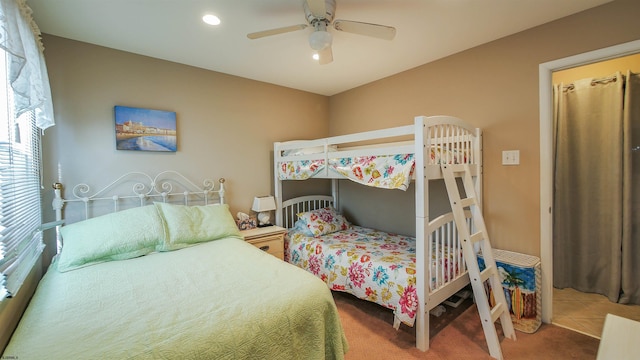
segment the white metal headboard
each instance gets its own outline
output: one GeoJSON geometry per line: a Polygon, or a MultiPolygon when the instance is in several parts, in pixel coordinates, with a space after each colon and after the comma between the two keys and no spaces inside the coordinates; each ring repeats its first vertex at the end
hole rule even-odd
{"type": "Polygon", "coordinates": [[[62,211],[65,204],[73,202],[85,202],[85,219],[91,218],[88,204],[99,201],[111,201],[113,205],[113,212],[118,211],[120,202],[126,199],[139,199],[139,207],[154,201],[169,202],[171,198],[182,198],[182,202],[186,205],[196,197],[205,205],[212,203],[218,203],[223,204],[225,191],[224,185],[225,179],[221,177],[217,190],[215,182],[209,179],[205,179],[202,186],[197,185],[178,172],[170,170],[159,173],[154,177],[142,172],[130,172],[125,174],[91,195],[91,187],[85,183],[75,185],[72,190],[72,198],[64,199],[61,193],[64,186],[60,183],[54,183],[54,193],[53,208],[56,213],[56,221],[62,220],[62,211]],[[117,188],[128,184],[132,186],[131,191],[123,194],[114,193],[117,188]]]}
{"type": "Polygon", "coordinates": [[[125,174],[91,195],[91,186],[85,183],[75,185],[72,190],[73,197],[66,199],[62,197],[63,184],[59,183],[54,184],[54,193],[53,208],[56,213],[56,221],[62,221],[62,209],[66,203],[81,202],[85,204],[85,219],[91,218],[90,203],[99,201],[112,202],[114,212],[119,210],[119,205],[123,199],[139,199],[139,207],[155,201],[169,202],[171,198],[181,198],[183,203],[187,205],[195,199],[205,205],[212,203],[218,203],[223,204],[225,191],[224,185],[225,179],[221,177],[217,190],[215,182],[209,179],[205,179],[202,186],[197,185],[178,172],[169,170],[158,173],[155,177],[141,172],[130,172],[125,174]],[[132,190],[121,194],[115,193],[119,187],[130,185],[132,190]]]}
{"type": "MultiPolygon", "coordinates": [[[[84,220],[92,217],[91,208],[98,202],[105,204],[112,203],[112,212],[118,212],[123,201],[127,201],[142,206],[155,202],[167,202],[182,203],[186,205],[195,204],[224,204],[225,186],[224,188],[225,178],[219,178],[217,189],[215,182],[209,179],[204,180],[202,186],[197,185],[179,172],[168,170],[152,176],[142,172],[130,172],[121,176],[114,181],[92,194],[90,185],[83,183],[75,185],[72,189],[72,196],[68,198],[62,198],[63,184],[54,182],[54,198],[52,204],[56,217],[56,225],[62,224],[63,216],[62,212],[66,203],[84,203],[84,220]]],[[[61,242],[58,234],[58,246],[60,251],[61,242]]]]}

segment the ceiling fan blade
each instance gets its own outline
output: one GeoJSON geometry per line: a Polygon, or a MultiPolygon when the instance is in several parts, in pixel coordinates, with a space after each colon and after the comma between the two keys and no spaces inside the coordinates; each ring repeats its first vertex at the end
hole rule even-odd
{"type": "Polygon", "coordinates": [[[304,24],[296,25],[278,28],[262,31],[247,34],[248,39],[256,39],[268,36],[276,35],[289,32],[305,29],[308,25],[304,24]]]}
{"type": "Polygon", "coordinates": [[[395,37],[396,31],[394,27],[376,24],[360,22],[345,20],[334,20],[334,27],[336,30],[368,36],[387,40],[391,40],[395,37]]]}
{"type": "Polygon", "coordinates": [[[328,46],[318,52],[319,57],[319,61],[318,59],[320,65],[324,65],[332,62],[333,60],[332,51],[331,46],[328,46]]]}
{"type": "Polygon", "coordinates": [[[326,16],[325,0],[306,0],[307,5],[309,10],[313,15],[314,17],[321,18],[325,18],[326,16]]]}

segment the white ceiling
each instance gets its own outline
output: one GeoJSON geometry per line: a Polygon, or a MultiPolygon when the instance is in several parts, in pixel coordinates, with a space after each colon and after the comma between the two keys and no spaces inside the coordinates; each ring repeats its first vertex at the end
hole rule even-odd
{"type": "Polygon", "coordinates": [[[246,38],[247,33],[305,23],[301,0],[27,0],[37,24],[44,33],[220,72],[324,95],[332,95],[403,71],[511,34],[611,1],[601,0],[337,0],[336,18],[394,26],[398,30],[395,40],[387,41],[333,30],[333,63],[321,65],[311,58],[312,53],[307,40],[309,29],[253,40],[246,38]],[[200,19],[207,12],[221,17],[222,24],[214,28],[205,24],[200,19]]]}

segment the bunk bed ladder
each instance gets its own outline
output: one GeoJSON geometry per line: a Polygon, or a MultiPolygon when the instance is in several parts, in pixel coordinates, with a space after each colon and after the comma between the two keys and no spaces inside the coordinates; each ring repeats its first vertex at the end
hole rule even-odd
{"type": "Polygon", "coordinates": [[[477,198],[474,181],[468,164],[442,164],[441,166],[457,229],[462,239],[463,252],[473,290],[477,308],[481,319],[482,325],[489,350],[491,356],[497,359],[503,359],[499,338],[495,326],[496,319],[500,319],[502,330],[505,337],[515,340],[516,338],[509,310],[503,290],[501,281],[494,258],[492,249],[477,198]],[[493,291],[495,306],[491,307],[484,285],[487,279],[493,291]],[[465,220],[464,209],[469,208],[472,213],[472,227],[478,232],[472,233],[465,220]],[[481,251],[485,262],[485,269],[480,273],[477,255],[477,251],[481,251]],[[466,198],[461,199],[457,178],[461,177],[466,198]]]}

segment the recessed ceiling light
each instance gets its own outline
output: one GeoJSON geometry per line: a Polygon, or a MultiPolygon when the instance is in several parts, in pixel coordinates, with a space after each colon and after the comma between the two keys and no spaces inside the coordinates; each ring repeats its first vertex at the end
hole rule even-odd
{"type": "Polygon", "coordinates": [[[318,53],[314,53],[312,57],[314,60],[319,60],[319,55],[318,53]]]}
{"type": "Polygon", "coordinates": [[[218,25],[221,23],[220,19],[216,16],[211,14],[207,14],[202,17],[202,20],[206,23],[210,25],[218,25]]]}

